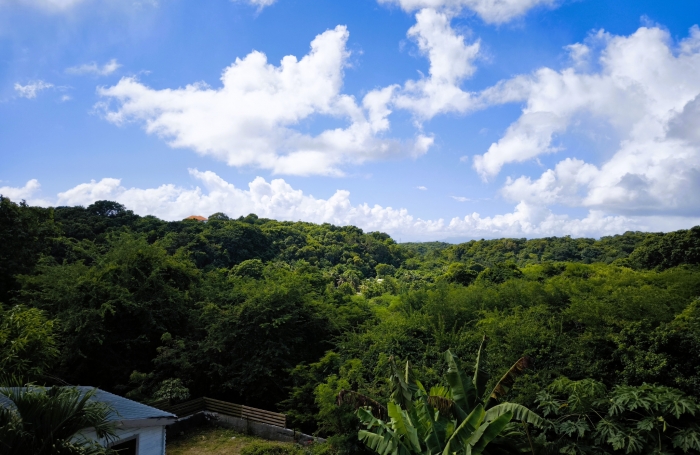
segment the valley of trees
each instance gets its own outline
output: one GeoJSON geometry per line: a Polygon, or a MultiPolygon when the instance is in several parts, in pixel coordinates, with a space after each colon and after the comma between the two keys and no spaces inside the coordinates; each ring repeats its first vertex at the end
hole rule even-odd
{"type": "Polygon", "coordinates": [[[700,227],[666,234],[633,232],[600,239],[557,238],[480,240],[455,245],[438,242],[398,244],[386,234],[345,227],[263,219],[251,214],[234,220],[218,212],[205,223],[193,220],[166,222],[150,216],[140,217],[118,203],[103,201],[84,207],[39,208],[0,197],[0,371],[39,384],[74,384],[94,386],[144,402],[206,396],[286,413],[291,427],[328,438],[335,453],[372,453],[357,434],[373,417],[357,411],[357,403],[338,399],[343,392],[409,413],[411,400],[394,405],[397,385],[386,378],[407,361],[416,384],[434,385],[436,395],[412,387],[410,397],[441,403],[458,402],[446,379],[458,369],[471,377],[483,340],[488,340],[479,357],[488,380],[478,386],[490,391],[519,358],[528,358],[527,364],[503,393],[503,400],[527,407],[544,419],[537,425],[504,427],[518,444],[509,449],[496,440],[485,453],[648,454],[700,453],[700,227]],[[456,359],[453,366],[445,362],[447,350],[456,359]]]}

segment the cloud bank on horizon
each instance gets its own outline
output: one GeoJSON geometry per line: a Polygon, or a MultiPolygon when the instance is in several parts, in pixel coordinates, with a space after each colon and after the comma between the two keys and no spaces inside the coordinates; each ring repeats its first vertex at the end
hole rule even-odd
{"type": "MultiPolygon", "coordinates": [[[[341,24],[316,35],[306,56],[285,55],[278,63],[270,62],[266,53],[254,50],[224,68],[217,86],[195,81],[180,87],[156,88],[131,75],[97,88],[98,103],[94,106],[102,119],[117,126],[135,124],[173,148],[186,149],[236,168],[262,170],[273,175],[341,177],[363,164],[430,157],[440,138],[429,128],[443,116],[472,114],[499,106],[518,106],[520,114],[485,151],[462,158],[486,185],[505,173],[496,195],[513,206],[509,213],[482,216],[475,212],[462,217],[420,219],[405,209],[351,203],[349,191],[338,190],[329,199],[317,199],[281,179],[255,178],[244,191],[211,172],[189,171],[204,189],[166,183],[152,188],[125,188],[121,178],[106,177],[65,190],[52,199],[43,197],[38,179],[29,180],[24,187],[1,186],[0,194],[42,205],[85,205],[101,199],[113,199],[142,215],[152,214],[172,221],[196,213],[224,212],[234,217],[251,213],[270,218],[357,225],[366,230],[379,230],[409,239],[463,238],[566,235],[597,237],[632,230],[670,230],[700,224],[700,27],[692,26],[685,37],[675,38],[661,25],[644,25],[626,36],[593,29],[585,40],[566,45],[567,61],[559,68],[545,66],[494,82],[479,90],[465,89],[486,56],[483,39],[452,23],[463,14],[474,15],[486,25],[502,25],[522,17],[534,9],[556,9],[561,3],[554,0],[377,0],[380,5],[398,7],[416,20],[405,35],[428,65],[427,74],[364,90],[360,98],[344,90],[346,71],[350,66],[349,28],[341,24]],[[596,156],[568,154],[573,133],[593,138],[602,130],[607,135],[606,152],[596,156]],[[536,175],[519,174],[518,165],[546,159],[551,163],[536,175]],[[413,119],[413,135],[398,134],[392,124],[399,114],[413,119]],[[307,126],[319,120],[324,127],[316,130],[307,126]]],[[[63,70],[70,75],[110,76],[123,66],[114,58],[101,65],[94,61],[63,70]]],[[[0,0],[0,4],[23,4],[62,12],[89,0],[0,0]]],[[[33,100],[55,84],[38,79],[14,84],[15,96],[33,100]]],[[[274,0],[235,0],[262,9],[278,3],[274,0]]],[[[464,204],[475,198],[451,195],[445,197],[464,204]]],[[[426,193],[426,186],[412,186],[426,193]]]]}
{"type": "MultiPolygon", "coordinates": [[[[237,188],[213,172],[190,169],[190,174],[204,187],[184,188],[168,183],[155,188],[127,188],[121,185],[121,179],[109,178],[81,184],[60,193],[52,200],[33,198],[40,189],[38,180],[31,180],[21,188],[0,187],[0,193],[15,200],[26,199],[30,204],[48,206],[86,206],[98,200],[111,200],[119,202],[139,215],[153,215],[166,220],[180,220],[194,214],[207,216],[220,211],[233,218],[254,213],[260,217],[283,220],[358,226],[366,231],[382,231],[404,240],[424,241],[449,238],[537,237],[570,235],[578,237],[596,237],[615,234],[629,230],[667,230],[680,228],[679,220],[671,218],[611,216],[592,209],[585,218],[578,219],[556,214],[541,205],[520,202],[511,213],[490,217],[472,213],[461,218],[426,220],[413,216],[405,209],[363,204],[352,205],[349,191],[338,190],[328,199],[316,198],[294,188],[282,179],[275,179],[269,182],[259,176],[248,184],[248,190],[237,188]]],[[[694,221],[700,223],[700,216],[694,221]]]]}

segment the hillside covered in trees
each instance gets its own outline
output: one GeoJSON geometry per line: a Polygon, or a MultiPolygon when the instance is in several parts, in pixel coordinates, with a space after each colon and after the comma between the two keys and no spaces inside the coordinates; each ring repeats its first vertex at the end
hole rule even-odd
{"type": "MultiPolygon", "coordinates": [[[[557,398],[563,404],[578,384],[589,384],[590,396],[622,393],[620,387],[655,387],[654,398],[672,391],[696,404],[700,397],[700,227],[666,234],[633,232],[600,239],[557,238],[480,240],[455,245],[437,242],[397,244],[389,235],[356,228],[262,219],[252,215],[232,220],[222,213],[210,215],[208,223],[191,220],[167,222],[149,216],[141,217],[114,202],[102,201],[87,207],[38,208],[0,199],[0,369],[34,382],[92,385],[142,401],[206,396],[286,412],[293,427],[333,438],[337,451],[346,452],[364,450],[357,440],[357,419],[352,411],[335,403],[340,390],[354,391],[384,403],[388,397],[387,369],[392,357],[410,362],[423,384],[440,384],[446,371],[442,354],[448,350],[467,362],[462,366],[468,371],[484,336],[489,340],[486,350],[492,383],[518,359],[527,355],[533,361],[508,392],[508,400],[545,412],[557,398]]],[[[645,439],[659,423],[633,426],[616,446],[590,422],[555,432],[561,438],[629,452],[640,453],[659,442],[645,439]]],[[[667,423],[677,430],[667,453],[693,452],[699,432],[693,417],[684,423],[667,423]]]]}

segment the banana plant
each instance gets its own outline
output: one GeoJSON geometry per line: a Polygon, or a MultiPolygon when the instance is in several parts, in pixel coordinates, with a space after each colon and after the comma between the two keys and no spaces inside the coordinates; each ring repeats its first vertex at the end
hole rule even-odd
{"type": "Polygon", "coordinates": [[[373,416],[373,408],[365,407],[358,409],[357,414],[365,428],[359,431],[358,438],[379,455],[473,455],[505,452],[492,444],[514,421],[541,427],[544,422],[542,418],[522,405],[500,401],[517,377],[529,364],[529,359],[521,358],[498,382],[492,391],[486,395],[486,386],[490,378],[485,368],[487,339],[485,337],[478,352],[473,378],[468,377],[459,367],[459,359],[448,350],[444,355],[448,368],[446,379],[449,387],[432,387],[428,392],[415,377],[408,362],[401,372],[392,358],[390,362],[392,391],[386,409],[387,421],[373,416]]]}

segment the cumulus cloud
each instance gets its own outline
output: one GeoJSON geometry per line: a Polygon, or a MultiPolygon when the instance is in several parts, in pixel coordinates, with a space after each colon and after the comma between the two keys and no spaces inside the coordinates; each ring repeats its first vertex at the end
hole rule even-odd
{"type": "Polygon", "coordinates": [[[26,183],[24,187],[16,187],[4,186],[0,187],[0,195],[17,201],[20,200],[25,200],[29,199],[40,189],[41,185],[37,179],[31,179],[26,183]]]}
{"type": "Polygon", "coordinates": [[[416,23],[408,32],[408,36],[416,42],[421,53],[429,58],[430,63],[429,76],[416,81],[408,80],[393,100],[394,106],[412,111],[422,120],[429,119],[440,113],[451,112],[464,112],[475,104],[471,94],[462,90],[459,85],[476,71],[474,61],[478,55],[480,47],[479,40],[467,45],[465,36],[458,34],[450,25],[450,14],[427,8],[416,13],[416,23]]]}
{"type": "Polygon", "coordinates": [[[427,187],[423,186],[419,186],[416,188],[422,191],[427,191],[428,189],[427,187]]]}
{"type": "Polygon", "coordinates": [[[77,66],[67,68],[65,73],[80,75],[87,74],[91,74],[99,76],[106,76],[113,73],[122,65],[118,63],[116,59],[111,59],[110,61],[101,66],[94,62],[77,66]]]}
{"type": "Polygon", "coordinates": [[[99,95],[117,105],[115,109],[103,105],[105,118],[115,124],[135,121],[143,124],[147,132],[165,138],[172,147],[190,148],[203,155],[213,156],[233,166],[249,166],[268,169],[277,174],[309,175],[313,174],[340,175],[344,164],[358,164],[370,160],[423,155],[431,147],[433,139],[427,136],[418,136],[414,141],[404,142],[384,138],[382,134],[389,130],[388,116],[392,111],[387,107],[395,88],[389,87],[368,92],[359,104],[354,97],[341,93],[343,72],[349,54],[345,47],[349,34],[343,25],[318,35],[312,42],[310,53],[300,59],[290,55],[283,58],[279,66],[269,64],[264,53],[255,51],[226,68],[221,78],[222,88],[213,88],[203,83],[196,83],[183,88],[157,90],[146,86],[134,78],[124,78],[115,86],[99,89],[99,95]],[[316,135],[305,134],[294,128],[301,122],[318,116],[324,116],[346,122],[349,126],[326,130],[316,135]]]}
{"type": "Polygon", "coordinates": [[[53,87],[53,84],[39,80],[26,84],[28,85],[22,85],[18,83],[14,83],[14,90],[17,92],[18,96],[29,99],[33,99],[36,98],[38,93],[42,91],[53,87]]]}
{"type": "Polygon", "coordinates": [[[281,179],[268,180],[258,177],[248,184],[248,189],[238,188],[211,171],[201,172],[193,168],[190,173],[202,186],[186,188],[167,183],[156,188],[128,188],[123,186],[120,179],[108,178],[79,185],[60,193],[51,201],[34,198],[39,189],[39,183],[34,179],[22,188],[1,187],[0,193],[13,199],[25,198],[30,203],[40,205],[88,205],[98,200],[112,200],[120,202],[140,215],[154,215],[166,220],[179,220],[194,214],[207,215],[221,211],[232,217],[244,216],[250,213],[273,219],[358,226],[366,231],[382,231],[407,240],[431,240],[452,238],[535,237],[560,235],[597,236],[621,233],[629,229],[650,230],[669,230],[689,227],[700,222],[700,217],[644,217],[610,216],[599,210],[591,210],[584,218],[572,218],[566,215],[556,214],[541,204],[525,201],[518,203],[511,213],[492,216],[482,216],[477,213],[451,219],[426,220],[412,215],[405,209],[365,204],[352,204],[349,191],[338,190],[327,199],[317,198],[293,187],[281,179]]]}
{"type": "Polygon", "coordinates": [[[253,6],[257,6],[260,9],[271,5],[275,3],[277,1],[275,0],[232,0],[238,2],[248,3],[253,6]]]}
{"type": "Polygon", "coordinates": [[[488,23],[497,24],[508,22],[515,18],[523,15],[531,9],[540,6],[553,6],[556,0],[378,0],[380,4],[397,4],[404,10],[409,12],[425,8],[440,9],[456,13],[464,9],[467,9],[475,13],[483,20],[488,23]]]}
{"type": "Polygon", "coordinates": [[[620,138],[619,145],[610,158],[597,166],[572,157],[566,159],[534,180],[526,176],[508,180],[502,192],[510,200],[584,207],[616,213],[696,216],[700,211],[700,138],[697,127],[700,123],[700,35],[700,29],[696,26],[691,29],[689,37],[674,45],[666,30],[643,27],[630,36],[614,36],[601,32],[592,37],[605,45],[598,59],[600,70],[593,72],[582,72],[573,67],[558,72],[544,67],[527,78],[520,77],[494,88],[490,95],[497,99],[499,90],[508,86],[507,98],[524,100],[526,105],[520,118],[508,128],[504,136],[483,155],[474,157],[474,167],[485,179],[494,176],[508,163],[526,161],[545,153],[558,152],[554,140],[582,118],[588,117],[608,125],[620,138]]]}

